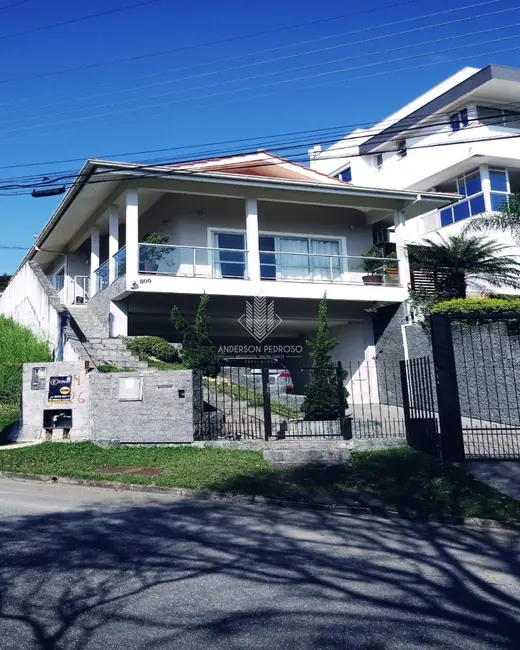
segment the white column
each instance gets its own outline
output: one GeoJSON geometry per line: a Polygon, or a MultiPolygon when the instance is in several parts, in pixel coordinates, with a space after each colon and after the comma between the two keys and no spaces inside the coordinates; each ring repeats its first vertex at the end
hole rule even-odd
{"type": "Polygon", "coordinates": [[[248,276],[250,280],[260,282],[260,263],[259,240],[258,211],[257,199],[246,199],[246,244],[248,252],[247,255],[247,262],[248,276]]]}
{"type": "Polygon", "coordinates": [[[138,230],[138,191],[134,189],[126,191],[126,265],[127,287],[131,285],[138,280],[139,264],[139,258],[138,241],[139,237],[138,230]]]}
{"type": "Polygon", "coordinates": [[[99,266],[100,254],[100,235],[98,225],[91,228],[91,245],[90,268],[90,296],[94,296],[97,292],[97,277],[95,273],[99,266]]]}
{"type": "Polygon", "coordinates": [[[395,236],[396,250],[399,268],[399,272],[400,284],[406,288],[407,288],[410,282],[410,274],[406,243],[406,224],[404,211],[398,211],[394,213],[395,236]]]}
{"type": "Polygon", "coordinates": [[[127,304],[122,301],[110,301],[109,314],[109,337],[128,336],[128,313],[127,304]]]}
{"type": "Polygon", "coordinates": [[[481,184],[483,193],[485,209],[486,212],[491,212],[491,194],[490,196],[491,186],[488,165],[480,165],[480,172],[481,184]]]}
{"type": "Polygon", "coordinates": [[[116,277],[116,260],[113,258],[119,249],[119,225],[118,208],[114,204],[109,211],[109,285],[115,281],[116,277]]]}

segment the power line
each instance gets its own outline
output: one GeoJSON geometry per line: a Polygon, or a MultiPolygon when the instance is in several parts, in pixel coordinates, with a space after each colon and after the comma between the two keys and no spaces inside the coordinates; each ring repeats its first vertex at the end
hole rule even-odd
{"type": "Polygon", "coordinates": [[[224,39],[203,42],[155,53],[150,53],[92,64],[54,71],[23,76],[19,76],[6,79],[0,80],[0,84],[39,78],[72,72],[77,72],[120,63],[131,62],[163,55],[183,52],[237,41],[299,28],[342,19],[386,9],[390,9],[415,3],[421,0],[404,0],[402,1],[388,5],[384,5],[358,11],[290,25],[282,27],[234,36],[224,39]]]}
{"type": "MultiPolygon", "coordinates": [[[[103,178],[102,179],[91,178],[96,175],[105,175],[111,172],[118,172],[120,176],[116,177],[119,182],[126,180],[135,180],[135,173],[146,174],[153,177],[167,172],[174,173],[178,171],[191,174],[204,173],[204,169],[199,168],[191,170],[173,167],[169,169],[165,170],[163,165],[137,165],[131,169],[125,174],[124,170],[106,168],[88,175],[84,181],[86,185],[90,185],[101,183],[112,182],[112,179],[103,178]]],[[[508,140],[520,138],[520,134],[515,135],[497,136],[485,138],[466,139],[462,141],[453,141],[420,145],[416,145],[408,148],[408,152],[416,150],[438,148],[436,147],[447,146],[484,142],[508,140]]],[[[250,163],[240,163],[241,168],[253,169],[271,166],[279,164],[279,161],[272,161],[256,162],[254,161],[250,163]]],[[[7,195],[9,196],[29,195],[31,192],[18,191],[13,188],[13,193],[7,195]]],[[[75,179],[69,186],[83,182],[82,174],[77,174],[75,179]]],[[[367,154],[356,153],[349,154],[349,158],[362,157],[367,154]]],[[[319,160],[338,159],[337,155],[328,157],[323,155],[319,160]]],[[[61,177],[53,180],[56,183],[61,182],[70,177],[61,177]]],[[[399,148],[385,150],[385,153],[397,153],[399,148]]],[[[217,170],[221,173],[225,173],[225,170],[217,170]]],[[[6,188],[0,186],[0,190],[5,190],[6,188]]],[[[25,189],[22,185],[19,190],[25,189]]],[[[32,184],[27,187],[35,187],[32,184]]],[[[292,162],[299,162],[293,159],[292,162]]]]}
{"type": "MultiPolygon", "coordinates": [[[[265,149],[290,153],[295,148],[307,147],[319,141],[323,144],[333,144],[339,141],[347,147],[336,148],[335,152],[347,150],[359,143],[390,127],[390,131],[385,135],[388,140],[406,130],[407,137],[425,137],[438,132],[438,127],[450,126],[449,116],[454,112],[452,110],[445,112],[439,112],[432,116],[429,112],[415,113],[396,122],[394,118],[372,123],[358,123],[315,129],[229,140],[193,145],[127,152],[122,152],[100,155],[96,158],[106,159],[156,153],[196,150],[189,159],[176,162],[196,162],[197,149],[200,153],[198,160],[229,155],[229,149],[206,149],[214,146],[247,144],[250,148],[244,153],[255,153],[255,143],[265,149]],[[344,135],[345,131],[357,127],[365,127],[369,124],[373,124],[372,128],[344,135]],[[436,121],[430,121],[425,124],[415,124],[428,117],[433,117],[436,121]],[[283,140],[278,138],[292,138],[283,140]],[[349,145],[349,141],[355,143],[349,145]]],[[[44,175],[51,177],[47,184],[54,183],[57,176],[69,173],[69,177],[74,178],[76,174],[75,170],[62,170],[51,172],[47,171],[29,175],[17,176],[2,179],[4,183],[8,181],[22,181],[38,183],[44,175]]],[[[85,160],[85,156],[80,158],[4,166],[0,169],[10,169],[28,166],[39,166],[72,162],[81,162],[85,160]]],[[[512,112],[511,117],[496,118],[496,124],[518,121],[516,113],[512,112]]],[[[477,117],[469,119],[469,125],[464,131],[482,126],[477,117]]],[[[511,107],[518,108],[518,102],[502,103],[496,107],[507,110],[511,107]]],[[[157,158],[147,162],[156,162],[164,159],[157,158]]]]}
{"type": "Polygon", "coordinates": [[[1,6],[0,7],[0,11],[14,7],[33,1],[34,0],[20,0],[17,2],[15,2],[7,5],[1,6]]]}
{"type": "MultiPolygon", "coordinates": [[[[56,92],[36,96],[24,97],[23,102],[31,101],[31,105],[24,110],[32,110],[46,108],[80,101],[84,102],[97,97],[103,97],[123,92],[140,90],[166,84],[225,73],[230,71],[272,63],[340,48],[352,46],[393,37],[406,35],[411,33],[479,19],[520,9],[520,7],[514,7],[492,12],[467,16],[460,19],[423,26],[404,31],[381,35],[362,40],[343,43],[328,47],[250,63],[232,67],[164,81],[140,86],[133,85],[129,87],[86,97],[84,96],[60,102],[35,106],[32,102],[37,99],[56,96],[56,92]]],[[[501,0],[486,0],[486,1],[437,12],[417,16],[389,23],[365,27],[350,31],[280,46],[261,51],[257,51],[220,59],[220,63],[253,56],[265,55],[266,53],[306,44],[352,35],[364,32],[438,16],[490,4],[494,4],[501,0]]],[[[207,65],[212,62],[205,62],[170,70],[127,78],[125,82],[135,81],[169,73],[195,69],[207,65]]],[[[113,83],[104,83],[89,87],[98,88],[112,87],[113,83]]],[[[418,43],[406,47],[420,46],[428,43],[418,43]]],[[[75,92],[83,92],[85,88],[78,88],[75,92]]],[[[12,101],[4,105],[12,106],[12,101]]],[[[70,89],[66,92],[70,96],[70,89]]]]}
{"type": "MultiPolygon", "coordinates": [[[[298,53],[272,59],[258,61],[229,68],[220,69],[183,77],[179,77],[141,86],[133,86],[108,92],[74,98],[65,101],[36,105],[32,103],[26,110],[36,111],[81,101],[83,105],[79,108],[46,115],[39,115],[8,121],[3,124],[15,124],[25,121],[36,120],[87,111],[92,111],[93,107],[84,105],[90,100],[130,91],[135,93],[138,91],[205,77],[210,77],[239,70],[315,54],[334,49],[350,47],[383,39],[441,27],[474,20],[520,9],[520,5],[515,7],[444,22],[436,23],[386,35],[378,36],[310,51],[298,53]]],[[[171,94],[181,94],[238,83],[242,81],[279,75],[334,63],[364,58],[368,56],[378,56],[427,45],[499,31],[520,26],[520,22],[491,28],[448,36],[421,42],[383,50],[355,55],[331,61],[312,64],[308,66],[272,72],[257,76],[227,80],[213,84],[192,88],[176,89],[170,93],[162,93],[144,99],[152,99],[161,97],[171,94]]],[[[98,105],[94,108],[103,108],[142,101],[143,97],[132,98],[111,103],[98,105]]],[[[144,78],[150,78],[146,75],[127,79],[133,81],[144,78]]],[[[177,71],[190,69],[197,66],[190,66],[177,69],[177,71]]],[[[0,115],[9,115],[13,110],[0,112],[0,115]]],[[[23,98],[25,102],[37,98],[23,98]]],[[[83,93],[85,88],[76,90],[83,93]]],[[[102,84],[103,87],[111,84],[102,84]]]]}
{"type": "MultiPolygon", "coordinates": [[[[61,124],[70,124],[92,119],[141,111],[163,106],[169,106],[187,101],[192,101],[225,95],[240,92],[281,85],[339,74],[346,72],[415,59],[420,57],[436,55],[468,48],[517,39],[518,35],[508,36],[486,41],[426,52],[404,57],[399,57],[384,61],[322,72],[290,79],[284,79],[267,83],[215,93],[171,101],[164,103],[134,107],[95,115],[90,115],[63,120],[46,124],[41,124],[5,130],[1,134],[13,133],[50,126],[56,127],[61,124]]],[[[263,78],[272,74],[272,73],[241,79],[241,81],[263,78]]],[[[444,64],[451,61],[445,61],[416,66],[413,68],[444,64]]],[[[285,73],[300,70],[308,69],[316,66],[312,65],[285,71],[285,73]]],[[[498,50],[498,52],[510,51],[520,49],[519,47],[502,50],[498,50]]],[[[178,91],[173,91],[157,96],[160,97],[174,94],[178,91]]],[[[378,74],[393,73],[386,71],[378,74]]],[[[224,84],[214,84],[219,87],[224,84]]],[[[452,61],[461,59],[452,59],[452,61]]]]}
{"type": "Polygon", "coordinates": [[[0,36],[0,40],[4,40],[49,30],[58,27],[65,26],[92,19],[118,13],[143,6],[149,5],[155,3],[163,1],[161,0],[143,0],[143,1],[115,9],[113,9],[102,12],[63,21],[49,25],[32,28],[31,29],[0,36]]]}

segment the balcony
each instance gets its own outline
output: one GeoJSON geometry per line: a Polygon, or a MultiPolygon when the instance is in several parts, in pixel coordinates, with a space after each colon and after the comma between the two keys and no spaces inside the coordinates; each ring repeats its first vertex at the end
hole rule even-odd
{"type": "MultiPolygon", "coordinates": [[[[350,256],[312,253],[263,251],[260,250],[260,280],[270,282],[328,283],[361,285],[366,284],[400,286],[398,260],[393,258],[350,256]]],[[[149,244],[139,244],[139,273],[166,276],[201,278],[250,280],[247,265],[248,250],[149,244]]]]}

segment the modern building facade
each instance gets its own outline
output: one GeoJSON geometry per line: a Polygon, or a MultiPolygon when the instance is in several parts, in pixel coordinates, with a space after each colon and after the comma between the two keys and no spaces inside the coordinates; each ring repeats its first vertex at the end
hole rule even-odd
{"type": "Polygon", "coordinates": [[[374,344],[372,317],[373,306],[400,304],[406,299],[409,275],[404,246],[407,222],[428,212],[445,209],[457,198],[451,193],[368,188],[340,180],[262,152],[250,155],[198,162],[181,166],[144,167],[139,165],[92,160],[87,162],[12,279],[0,301],[0,313],[11,316],[51,342],[58,356],[78,357],[78,346],[73,349],[60,339],[61,316],[56,318],[56,294],[62,311],[72,314],[86,340],[157,334],[173,342],[180,339],[169,318],[174,304],[188,317],[194,315],[201,294],[208,294],[213,339],[228,353],[240,356],[247,345],[288,356],[287,363],[303,363],[306,340],[316,332],[318,303],[327,294],[331,329],[341,343],[334,353],[344,362],[369,360],[374,344]],[[395,256],[377,258],[368,272],[365,255],[373,245],[375,233],[391,229],[395,256]],[[258,334],[242,317],[257,298],[270,310],[265,332],[258,334]],[[164,244],[146,243],[150,233],[162,234],[164,244]]]}
{"type": "MultiPolygon", "coordinates": [[[[310,150],[310,168],[357,185],[401,190],[451,192],[458,193],[461,199],[447,207],[433,210],[407,222],[405,241],[412,243],[439,233],[444,236],[459,232],[469,218],[488,212],[499,211],[510,193],[520,192],[520,150],[518,146],[520,131],[520,69],[490,65],[482,69],[464,68],[372,128],[353,132],[324,151],[318,146],[310,150]]],[[[494,237],[510,245],[508,234],[493,233],[494,237]]],[[[388,234],[383,232],[379,235],[382,241],[388,234]]]]}

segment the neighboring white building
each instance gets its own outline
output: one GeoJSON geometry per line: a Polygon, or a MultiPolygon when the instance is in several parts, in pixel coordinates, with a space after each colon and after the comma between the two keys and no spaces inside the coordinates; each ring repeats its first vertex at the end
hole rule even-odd
{"type": "Polygon", "coordinates": [[[222,346],[254,345],[255,341],[238,321],[246,308],[246,299],[260,296],[274,301],[276,314],[281,320],[266,343],[300,344],[316,332],[318,301],[327,293],[331,329],[341,342],[335,352],[341,361],[363,362],[374,348],[371,305],[398,304],[406,300],[409,277],[404,245],[406,223],[417,216],[448,205],[456,198],[449,194],[358,187],[263,152],[177,166],[143,167],[139,165],[89,160],[19,267],[0,300],[0,312],[19,321],[54,343],[60,321],[49,315],[47,276],[64,306],[72,311],[78,323],[95,324],[96,336],[157,334],[174,341],[179,338],[169,319],[174,304],[186,315],[194,314],[201,294],[209,294],[212,338],[222,346]],[[374,232],[390,229],[394,231],[397,259],[381,260],[381,284],[364,284],[363,256],[373,245],[374,232]],[[159,233],[170,237],[164,246],[144,243],[147,233],[159,233]]]}
{"type": "MultiPolygon", "coordinates": [[[[415,243],[425,236],[431,237],[436,231],[448,235],[458,232],[468,218],[487,212],[498,211],[509,194],[520,191],[520,69],[490,65],[482,69],[465,68],[436,86],[371,129],[355,131],[323,151],[318,145],[309,151],[311,168],[359,186],[417,191],[455,192],[461,195],[461,200],[446,208],[430,212],[407,222],[406,241],[415,243]]],[[[510,239],[506,234],[493,234],[509,245],[510,239]]],[[[382,231],[378,236],[381,241],[389,235],[382,231]]]]}

